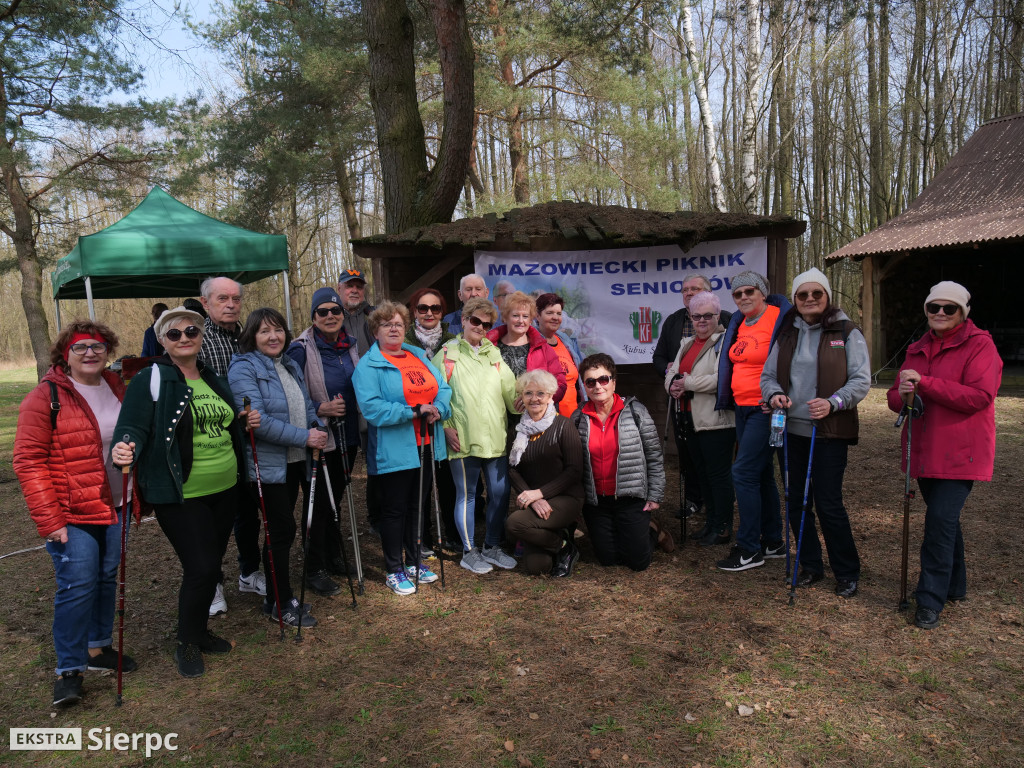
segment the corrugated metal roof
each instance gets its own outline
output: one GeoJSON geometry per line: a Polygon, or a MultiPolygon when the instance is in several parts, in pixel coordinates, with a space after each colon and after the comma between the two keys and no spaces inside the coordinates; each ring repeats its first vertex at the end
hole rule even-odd
{"type": "Polygon", "coordinates": [[[1024,113],[991,120],[980,127],[910,206],[900,215],[827,256],[827,260],[932,248],[954,247],[1024,237],[1024,113]]]}

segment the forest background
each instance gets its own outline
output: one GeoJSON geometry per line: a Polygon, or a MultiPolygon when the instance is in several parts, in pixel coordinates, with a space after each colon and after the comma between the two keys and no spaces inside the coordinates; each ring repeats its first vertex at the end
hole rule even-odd
{"type": "MultiPolygon", "coordinates": [[[[631,0],[364,0],[232,0],[215,4],[212,22],[192,25],[197,38],[231,71],[231,84],[204,94],[154,101],[138,97],[145,67],[138,43],[163,44],[143,0],[3,0],[0,4],[0,308],[0,359],[44,362],[55,325],[49,270],[84,235],[108,226],[132,209],[155,183],[201,212],[251,229],[288,235],[295,321],[302,324],[310,294],[352,264],[351,238],[559,199],[665,210],[722,210],[791,215],[808,221],[807,233],[790,247],[790,276],[903,211],[983,121],[1021,111],[1024,0],[785,2],[781,0],[631,0]]],[[[137,353],[153,300],[97,301],[97,316],[123,335],[121,353],[137,353]]],[[[840,303],[856,317],[860,291],[860,266],[842,262],[827,269],[840,303]]],[[[280,283],[273,278],[251,286],[245,304],[282,306],[280,283]]],[[[86,315],[85,302],[66,302],[64,318],[86,315]]]]}

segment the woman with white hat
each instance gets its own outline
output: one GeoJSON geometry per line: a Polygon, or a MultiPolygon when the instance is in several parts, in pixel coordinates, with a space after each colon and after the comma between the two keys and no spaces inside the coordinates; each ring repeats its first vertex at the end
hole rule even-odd
{"type": "Polygon", "coordinates": [[[930,331],[908,347],[905,361],[887,396],[890,409],[898,412],[917,395],[923,403],[922,415],[914,420],[910,473],[915,476],[927,507],[921,553],[921,569],[916,591],[915,625],[925,629],[937,627],[945,602],[964,600],[967,592],[966,573],[960,515],[975,480],[992,480],[995,448],[995,398],[1001,382],[1002,363],[990,334],[978,328],[968,317],[971,297],[965,286],[946,280],[933,286],[923,305],[930,331]]]}
{"type": "Polygon", "coordinates": [[[870,390],[870,365],[866,342],[860,330],[837,305],[833,304],[829,280],[819,269],[813,268],[794,278],[791,296],[795,306],[784,315],[779,332],[759,379],[763,398],[774,409],[788,409],[787,425],[790,523],[794,531],[800,531],[804,482],[810,461],[813,498],[804,521],[798,556],[801,571],[796,581],[799,586],[810,586],[824,578],[824,564],[814,518],[820,525],[831,568],[836,579],[835,594],[848,598],[856,594],[860,575],[860,561],[843,498],[842,489],[849,447],[858,441],[857,405],[870,390]]]}

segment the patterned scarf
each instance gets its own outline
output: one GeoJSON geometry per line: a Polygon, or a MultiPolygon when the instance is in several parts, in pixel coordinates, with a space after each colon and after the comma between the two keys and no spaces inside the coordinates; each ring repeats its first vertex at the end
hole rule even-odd
{"type": "Polygon", "coordinates": [[[527,411],[523,413],[519,423],[515,428],[516,436],[509,454],[509,465],[517,466],[529,443],[530,437],[541,434],[550,427],[557,413],[553,400],[548,406],[546,413],[540,421],[534,421],[527,411]]]}
{"type": "Polygon", "coordinates": [[[433,358],[436,353],[439,346],[442,334],[442,324],[439,322],[435,328],[431,330],[424,329],[417,320],[414,324],[414,333],[426,352],[428,358],[433,358]]]}

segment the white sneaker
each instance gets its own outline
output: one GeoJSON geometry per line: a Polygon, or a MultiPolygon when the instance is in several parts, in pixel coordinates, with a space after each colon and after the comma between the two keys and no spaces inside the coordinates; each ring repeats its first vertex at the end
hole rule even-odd
{"type": "Polygon", "coordinates": [[[227,605],[222,584],[218,583],[216,587],[215,595],[209,609],[209,616],[214,616],[227,613],[227,605]]]}
{"type": "Polygon", "coordinates": [[[238,587],[240,592],[245,593],[255,593],[264,596],[267,594],[266,587],[266,579],[264,575],[261,571],[257,570],[247,577],[239,576],[238,587]]]}

